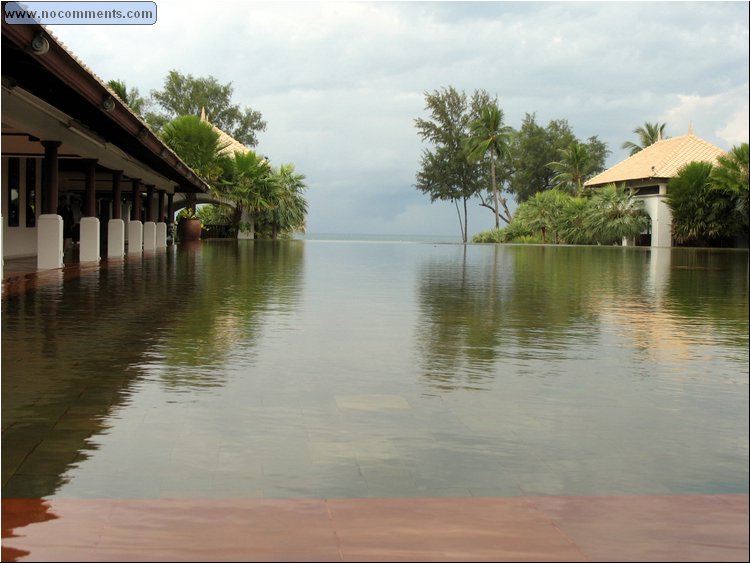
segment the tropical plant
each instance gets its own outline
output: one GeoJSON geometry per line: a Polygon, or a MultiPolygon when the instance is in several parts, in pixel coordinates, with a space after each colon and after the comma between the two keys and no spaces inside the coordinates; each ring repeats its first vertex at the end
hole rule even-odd
{"type": "Polygon", "coordinates": [[[666,126],[666,123],[653,123],[645,122],[643,126],[636,127],[633,131],[639,138],[640,145],[629,141],[624,142],[621,146],[621,148],[628,150],[631,157],[645,148],[655,143],[660,139],[664,139],[664,130],[666,126]]]}
{"type": "Polygon", "coordinates": [[[191,115],[199,115],[204,107],[211,119],[212,123],[245,145],[257,146],[257,133],[265,130],[266,124],[260,113],[248,107],[243,108],[231,101],[233,90],[232,84],[220,84],[212,75],[206,78],[194,77],[190,74],[184,75],[172,69],[165,78],[163,88],[151,92],[151,97],[162,109],[162,113],[153,116],[152,123],[157,128],[168,121],[180,116],[191,115]]]}
{"type": "Polygon", "coordinates": [[[553,187],[561,191],[574,195],[578,195],[582,193],[584,181],[591,175],[593,168],[593,163],[591,155],[587,146],[576,141],[572,143],[568,148],[560,150],[561,160],[551,162],[547,165],[556,173],[553,179],[553,187]]]}
{"type": "Polygon", "coordinates": [[[259,215],[273,206],[274,193],[278,188],[277,183],[268,160],[252,151],[245,152],[235,152],[232,156],[221,159],[223,170],[222,180],[216,184],[214,193],[218,200],[233,204],[234,208],[231,224],[239,230],[255,233],[255,223],[259,215]],[[243,213],[249,220],[243,223],[243,213]]]}
{"type": "Polygon", "coordinates": [[[584,233],[592,240],[600,244],[618,244],[625,238],[632,238],[646,231],[650,225],[650,219],[644,208],[643,201],[634,197],[626,187],[609,184],[595,191],[585,208],[582,225],[584,233]]]}
{"type": "Polygon", "coordinates": [[[718,158],[718,163],[713,169],[709,179],[711,189],[717,191],[733,202],[730,221],[736,224],[738,233],[748,228],[748,196],[749,192],[748,185],[748,142],[740,145],[734,146],[729,153],[718,158]]]}
{"type": "Polygon", "coordinates": [[[679,244],[696,243],[701,246],[707,246],[710,241],[723,235],[725,231],[722,220],[726,218],[715,216],[715,206],[712,200],[718,194],[717,190],[712,194],[709,188],[709,178],[714,166],[710,163],[701,161],[694,161],[683,166],[673,178],[668,183],[666,200],[672,212],[672,235],[679,244]]]}
{"type": "Polygon", "coordinates": [[[296,174],[293,164],[282,164],[273,174],[275,181],[276,188],[271,194],[270,205],[261,215],[260,219],[270,230],[271,238],[276,241],[279,236],[283,236],[299,231],[304,232],[307,209],[307,202],[303,194],[306,187],[303,174],[296,174]]]}
{"type": "Polygon", "coordinates": [[[475,162],[483,159],[489,154],[491,177],[491,189],[493,200],[493,205],[482,204],[494,212],[496,229],[500,229],[500,205],[502,204],[505,214],[502,218],[506,223],[510,223],[511,217],[505,198],[500,198],[497,184],[495,160],[510,160],[510,145],[514,129],[503,124],[504,114],[495,101],[481,108],[480,117],[469,123],[469,136],[466,142],[467,155],[470,160],[475,162]]]}
{"type": "Polygon", "coordinates": [[[219,140],[219,134],[207,123],[201,121],[199,117],[192,115],[184,115],[173,120],[163,127],[161,134],[162,139],[187,165],[209,184],[214,184],[222,173],[222,168],[219,162],[219,155],[223,147],[219,140]]]}
{"type": "Polygon", "coordinates": [[[539,233],[543,243],[548,243],[548,236],[551,236],[551,242],[558,243],[561,229],[565,215],[566,203],[570,196],[558,190],[553,189],[537,193],[519,206],[516,211],[513,223],[517,221],[522,225],[532,234],[539,233]]]}
{"type": "Polygon", "coordinates": [[[128,88],[123,80],[114,80],[114,79],[107,82],[107,84],[125,104],[129,106],[131,110],[138,114],[142,114],[146,110],[148,105],[147,100],[140,95],[138,88],[134,87],[128,88]]]}
{"type": "Polygon", "coordinates": [[[415,125],[422,140],[431,144],[432,148],[423,152],[417,178],[416,188],[429,195],[433,202],[437,200],[451,201],[455,204],[459,219],[463,243],[468,241],[468,200],[478,194],[486,186],[484,166],[468,160],[464,148],[466,139],[469,133],[469,123],[479,117],[479,111],[491,101],[489,96],[484,90],[476,91],[469,102],[464,92],[458,92],[453,86],[425,94],[426,108],[430,115],[429,119],[415,119],[415,125]],[[463,220],[459,208],[459,202],[463,202],[463,220]]]}

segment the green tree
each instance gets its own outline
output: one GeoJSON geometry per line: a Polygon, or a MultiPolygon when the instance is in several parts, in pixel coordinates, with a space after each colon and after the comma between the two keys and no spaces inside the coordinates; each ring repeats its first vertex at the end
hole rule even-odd
{"type": "Polygon", "coordinates": [[[660,138],[664,138],[664,131],[667,123],[653,123],[645,122],[643,126],[636,127],[633,131],[639,138],[639,145],[628,140],[621,145],[621,148],[629,150],[631,156],[639,152],[645,148],[657,142],[660,138]]]}
{"type": "Polygon", "coordinates": [[[589,143],[573,142],[566,148],[559,150],[560,159],[549,163],[548,167],[556,173],[553,179],[553,187],[574,195],[580,195],[583,191],[583,183],[588,179],[604,169],[604,161],[609,152],[604,143],[594,136],[589,139],[589,143]]]}
{"type": "Polygon", "coordinates": [[[558,243],[564,222],[567,202],[571,196],[559,190],[553,189],[536,193],[526,201],[520,205],[516,211],[513,223],[519,222],[529,231],[533,233],[540,233],[542,242],[547,244],[549,234],[553,243],[558,243]]]}
{"type": "MultiPolygon", "coordinates": [[[[728,211],[729,219],[735,226],[736,234],[747,233],[748,225],[748,143],[744,143],[734,146],[729,153],[718,158],[718,163],[713,169],[709,178],[711,189],[724,196],[718,201],[730,200],[732,209],[728,211]]],[[[717,208],[716,213],[721,211],[717,208]]]]}
{"type": "Polygon", "coordinates": [[[723,197],[717,190],[710,190],[709,179],[714,166],[710,163],[701,161],[696,161],[687,164],[680,169],[677,175],[669,181],[667,189],[667,203],[672,211],[672,235],[679,244],[696,244],[700,246],[707,246],[713,241],[727,234],[724,222],[726,218],[716,215],[717,201],[723,197]]]}
{"type": "Polygon", "coordinates": [[[222,146],[219,140],[219,134],[208,124],[201,121],[199,117],[191,115],[184,115],[167,123],[161,131],[162,140],[179,155],[182,160],[210,185],[215,184],[223,171],[219,161],[219,154],[222,146]]]}
{"type": "Polygon", "coordinates": [[[177,117],[185,115],[199,116],[203,108],[213,124],[245,145],[256,146],[258,141],[257,133],[265,130],[266,123],[258,111],[232,103],[233,88],[231,84],[221,84],[214,77],[200,78],[182,74],[175,70],[171,70],[165,79],[163,89],[151,91],[152,99],[162,108],[162,113],[154,116],[154,125],[158,128],[164,123],[177,117]]]}
{"type": "Polygon", "coordinates": [[[261,220],[266,227],[270,229],[271,239],[276,240],[281,235],[286,235],[296,232],[304,232],[307,212],[307,202],[303,194],[306,188],[304,175],[296,173],[293,164],[282,164],[274,173],[276,189],[271,193],[270,206],[261,214],[261,220]]]}
{"type": "Polygon", "coordinates": [[[266,159],[252,151],[246,153],[236,152],[230,157],[226,157],[222,159],[223,170],[222,181],[216,184],[216,194],[218,199],[229,202],[234,206],[231,222],[239,231],[247,231],[255,235],[255,224],[259,216],[273,206],[274,195],[278,188],[277,182],[270,165],[266,159]],[[241,223],[244,211],[250,219],[247,225],[241,223]]]}
{"type": "Polygon", "coordinates": [[[583,223],[584,231],[589,239],[600,244],[619,244],[623,238],[632,238],[646,231],[650,224],[650,219],[644,208],[643,201],[635,198],[623,185],[619,187],[614,184],[609,184],[596,190],[587,204],[583,216],[583,223]]]}
{"type": "Polygon", "coordinates": [[[134,87],[128,88],[123,80],[111,80],[106,83],[118,96],[122,102],[129,106],[131,110],[140,115],[143,115],[148,106],[148,102],[144,97],[140,95],[138,88],[134,87]]]}
{"type": "Polygon", "coordinates": [[[468,161],[465,150],[465,141],[469,133],[469,123],[479,117],[480,110],[488,104],[490,99],[488,94],[481,90],[475,92],[470,102],[464,92],[458,92],[453,86],[425,94],[426,108],[430,115],[429,119],[416,118],[415,125],[422,140],[431,143],[432,149],[423,151],[416,186],[422,192],[430,195],[431,201],[442,200],[455,202],[464,243],[468,241],[468,200],[476,195],[483,189],[485,173],[481,164],[468,161]],[[463,221],[459,207],[459,201],[463,203],[463,221]]]}
{"type": "Polygon", "coordinates": [[[578,142],[574,142],[567,148],[560,151],[561,158],[557,161],[550,162],[548,165],[555,173],[553,180],[553,187],[570,194],[577,195],[581,193],[583,188],[583,183],[589,175],[592,168],[592,159],[587,146],[578,142]]]}
{"type": "Polygon", "coordinates": [[[503,111],[497,105],[494,99],[491,103],[481,109],[479,118],[472,121],[469,125],[470,135],[467,140],[467,151],[469,160],[476,162],[483,159],[489,154],[491,177],[491,191],[493,199],[493,205],[491,206],[483,202],[484,206],[489,207],[495,214],[495,228],[500,229],[500,205],[502,204],[505,215],[501,217],[506,223],[510,223],[511,216],[507,206],[507,200],[500,197],[496,177],[496,160],[504,161],[510,161],[510,145],[514,129],[503,124],[504,116],[503,111]]]}
{"type": "Polygon", "coordinates": [[[513,193],[517,202],[522,203],[538,192],[552,189],[555,171],[548,166],[550,162],[558,160],[561,150],[567,148],[577,140],[566,119],[551,120],[545,129],[536,123],[535,115],[527,113],[518,132],[514,137],[511,150],[513,166],[509,180],[509,192],[513,193]]]}

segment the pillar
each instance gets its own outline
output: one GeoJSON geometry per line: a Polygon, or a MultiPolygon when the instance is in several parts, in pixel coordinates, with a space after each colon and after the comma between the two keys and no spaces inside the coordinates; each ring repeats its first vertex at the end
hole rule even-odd
{"type": "Polygon", "coordinates": [[[44,175],[42,206],[42,214],[38,217],[37,228],[37,268],[41,270],[61,268],[63,264],[63,220],[57,213],[59,175],[58,177],[58,149],[62,142],[58,141],[41,141],[45,151],[43,163],[44,175]]]}
{"type": "Polygon", "coordinates": [[[109,259],[113,259],[122,258],[125,253],[125,223],[122,219],[122,204],[121,181],[122,171],[115,171],[112,175],[112,189],[113,195],[112,218],[108,221],[107,246],[107,255],[109,259]]]}
{"type": "Polygon", "coordinates": [[[83,216],[80,222],[80,243],[79,260],[81,263],[88,262],[98,262],[100,258],[100,223],[96,213],[96,165],[97,161],[93,159],[84,160],[85,170],[85,188],[83,216]]]}

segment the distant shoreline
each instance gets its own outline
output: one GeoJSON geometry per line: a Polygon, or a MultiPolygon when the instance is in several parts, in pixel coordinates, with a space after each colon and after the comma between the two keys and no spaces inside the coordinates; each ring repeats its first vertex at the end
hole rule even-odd
{"type": "Polygon", "coordinates": [[[365,234],[343,233],[310,233],[303,235],[297,235],[295,238],[299,240],[314,241],[339,241],[362,242],[420,242],[443,243],[462,243],[460,237],[447,235],[418,235],[396,234],[365,234]]]}

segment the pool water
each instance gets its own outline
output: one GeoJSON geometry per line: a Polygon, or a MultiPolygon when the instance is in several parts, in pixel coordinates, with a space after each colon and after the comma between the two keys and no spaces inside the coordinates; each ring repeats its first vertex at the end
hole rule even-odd
{"type": "Polygon", "coordinates": [[[748,252],[681,249],[469,245],[402,242],[297,241],[206,241],[134,260],[104,264],[73,279],[2,298],[2,494],[4,498],[280,498],[709,494],[748,493],[748,252]]]}

